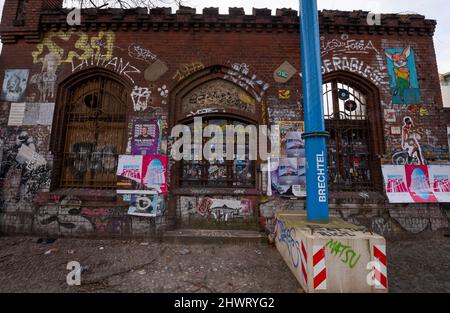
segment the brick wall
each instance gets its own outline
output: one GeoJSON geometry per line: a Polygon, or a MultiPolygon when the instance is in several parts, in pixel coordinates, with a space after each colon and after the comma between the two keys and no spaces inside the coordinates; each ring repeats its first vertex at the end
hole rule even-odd
{"type": "MultiPolygon", "coordinates": [[[[271,124],[281,121],[303,121],[301,89],[300,45],[297,12],[279,9],[273,17],[268,10],[255,10],[252,15],[244,15],[241,9],[230,9],[230,15],[219,15],[217,10],[205,9],[202,14],[195,14],[195,10],[183,8],[173,15],[169,9],[153,9],[149,14],[143,9],[124,10],[83,11],[81,27],[71,28],[66,24],[66,16],[47,2],[30,1],[24,25],[18,26],[14,23],[19,0],[6,0],[0,33],[4,44],[0,62],[0,73],[13,69],[28,70],[28,83],[20,101],[3,101],[0,129],[2,133],[3,164],[11,163],[2,180],[2,230],[10,232],[16,225],[18,230],[46,231],[38,217],[41,210],[54,212],[50,217],[52,230],[62,233],[57,216],[70,215],[63,205],[35,204],[36,193],[52,191],[52,183],[58,175],[58,160],[55,150],[60,137],[61,124],[56,118],[63,108],[62,87],[96,69],[108,72],[123,84],[131,95],[134,88],[147,88],[151,93],[146,112],[137,112],[130,99],[128,110],[128,121],[138,117],[161,118],[166,126],[162,146],[167,146],[167,130],[182,117],[179,96],[186,84],[214,77],[233,82],[233,75],[228,75],[231,69],[247,78],[239,82],[255,100],[256,110],[247,117],[259,123],[266,120],[271,124]],[[52,126],[7,126],[10,102],[42,103],[56,103],[55,119],[52,126]],[[47,166],[38,176],[27,180],[23,178],[24,172],[14,161],[14,142],[24,130],[36,139],[36,152],[46,160],[47,166]],[[43,93],[43,86],[35,81],[50,70],[44,65],[45,57],[51,54],[59,56],[54,93],[43,93]],[[287,83],[276,82],[273,72],[287,60],[297,71],[287,83]],[[281,100],[279,96],[279,90],[290,90],[290,97],[281,100]],[[168,96],[161,90],[168,90],[168,96]]],[[[376,101],[370,109],[372,116],[373,138],[382,163],[391,164],[393,155],[401,148],[401,137],[393,129],[402,126],[403,117],[410,116],[421,133],[420,143],[426,145],[424,156],[430,163],[447,157],[448,147],[446,129],[448,121],[443,113],[433,39],[435,22],[418,15],[403,16],[383,15],[382,26],[367,26],[364,12],[322,11],[320,15],[323,72],[325,81],[337,73],[346,73],[347,77],[355,77],[376,91],[376,101]],[[389,66],[386,52],[394,53],[393,48],[399,53],[407,51],[414,55],[415,65],[409,57],[410,69],[417,72],[418,94],[410,96],[408,105],[393,103],[389,66]]],[[[154,234],[168,223],[172,227],[177,214],[182,214],[175,198],[168,202],[168,214],[157,221],[133,223],[123,210],[123,220],[119,223],[124,230],[110,232],[133,234],[135,225],[146,224],[135,228],[154,234]]],[[[90,208],[82,205],[75,210],[80,214],[71,217],[81,230],[85,229],[82,211],[90,208]]],[[[107,205],[98,205],[100,215],[107,219],[117,219],[116,214],[109,218],[112,209],[107,205]]],[[[282,201],[280,207],[293,207],[288,201],[282,201]]]]}

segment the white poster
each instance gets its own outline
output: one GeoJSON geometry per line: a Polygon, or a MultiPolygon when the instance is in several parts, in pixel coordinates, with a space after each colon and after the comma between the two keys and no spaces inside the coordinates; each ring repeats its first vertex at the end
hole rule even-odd
{"type": "Polygon", "coordinates": [[[450,203],[450,166],[442,166],[437,165],[433,166],[429,166],[430,184],[434,193],[435,197],[437,198],[440,203],[450,203]]]}
{"type": "Polygon", "coordinates": [[[432,165],[428,166],[400,165],[383,165],[382,167],[385,184],[385,190],[390,203],[450,203],[450,165],[432,165]]]}
{"type": "Polygon", "coordinates": [[[142,177],[142,166],[143,158],[144,157],[140,156],[120,155],[119,158],[117,171],[116,175],[141,183],[142,177]]]}
{"type": "Polygon", "coordinates": [[[8,123],[8,126],[22,126],[24,118],[26,105],[25,103],[12,103],[11,105],[8,123]]]}
{"type": "Polygon", "coordinates": [[[385,191],[390,203],[414,203],[414,201],[410,194],[407,184],[405,166],[389,165],[383,165],[382,169],[385,185],[385,191]]]}

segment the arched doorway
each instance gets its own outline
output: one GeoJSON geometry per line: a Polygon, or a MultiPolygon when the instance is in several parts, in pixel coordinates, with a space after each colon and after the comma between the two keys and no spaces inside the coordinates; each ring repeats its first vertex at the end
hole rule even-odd
{"type": "Polygon", "coordinates": [[[327,144],[328,158],[328,169],[330,189],[336,191],[380,191],[382,186],[380,162],[379,157],[382,153],[383,147],[381,143],[382,135],[382,125],[379,100],[377,88],[371,84],[352,74],[343,72],[339,72],[325,77],[323,87],[324,112],[326,128],[331,134],[327,144]]]}
{"type": "MultiPolygon", "coordinates": [[[[227,78],[227,73],[229,69],[218,65],[198,71],[172,89],[170,101],[170,126],[171,130],[175,125],[183,125],[188,127],[193,142],[195,124],[201,117],[200,126],[203,130],[209,126],[222,130],[223,142],[223,150],[219,152],[216,146],[207,146],[211,138],[204,135],[200,140],[202,150],[205,146],[218,153],[217,158],[209,159],[201,156],[201,160],[182,160],[174,163],[171,172],[171,196],[169,202],[169,213],[175,218],[177,227],[201,228],[250,229],[258,229],[257,191],[261,174],[258,170],[259,161],[249,158],[250,141],[247,133],[243,149],[245,156],[244,160],[229,159],[226,155],[229,137],[225,138],[227,127],[231,126],[245,130],[252,128],[256,129],[260,123],[261,109],[258,100],[253,97],[251,91],[227,78]],[[219,153],[224,155],[220,159],[219,153]]],[[[237,139],[232,143],[235,153],[239,150],[237,139]]],[[[192,157],[195,152],[191,151],[192,157]]]]}
{"type": "Polygon", "coordinates": [[[86,72],[71,79],[61,86],[57,107],[57,118],[54,128],[53,150],[56,157],[55,178],[54,187],[63,188],[106,188],[110,189],[116,187],[116,172],[118,156],[126,151],[127,135],[127,110],[129,99],[126,86],[115,76],[103,71],[95,70],[86,72]]]}

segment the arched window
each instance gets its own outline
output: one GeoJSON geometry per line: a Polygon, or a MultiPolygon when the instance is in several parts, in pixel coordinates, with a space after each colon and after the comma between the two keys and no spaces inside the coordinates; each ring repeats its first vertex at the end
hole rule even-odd
{"type": "Polygon", "coordinates": [[[328,171],[331,190],[371,190],[375,188],[376,184],[372,176],[375,167],[372,143],[373,143],[371,131],[369,112],[369,106],[375,104],[368,101],[373,101],[368,92],[363,90],[350,80],[344,79],[336,78],[324,83],[323,88],[324,111],[326,127],[330,134],[327,146],[328,154],[328,171]]]}
{"type": "MultiPolygon", "coordinates": [[[[180,185],[183,187],[190,186],[223,187],[246,188],[255,187],[256,173],[255,161],[249,159],[249,141],[248,134],[246,135],[245,146],[241,151],[245,151],[245,159],[238,160],[237,155],[239,147],[237,140],[234,140],[234,156],[233,160],[226,159],[227,147],[226,128],[228,125],[237,127],[241,126],[245,129],[249,124],[235,119],[223,117],[212,117],[204,116],[202,120],[204,128],[210,125],[217,125],[222,129],[223,135],[223,158],[218,157],[212,160],[208,160],[204,157],[199,161],[181,161],[180,185]]],[[[207,146],[208,142],[211,138],[202,138],[202,149],[207,146]]],[[[194,122],[185,123],[190,128],[192,136],[194,133],[194,122]]],[[[194,145],[192,145],[191,158],[194,159],[194,145]]],[[[210,152],[217,153],[216,147],[212,146],[210,152]]]]}
{"type": "Polygon", "coordinates": [[[118,155],[125,153],[127,138],[126,108],[129,95],[123,85],[117,81],[101,75],[96,75],[85,79],[73,85],[65,92],[66,96],[63,100],[65,106],[62,115],[62,133],[63,137],[59,149],[60,170],[59,187],[70,188],[114,188],[116,184],[116,171],[118,155]]]}

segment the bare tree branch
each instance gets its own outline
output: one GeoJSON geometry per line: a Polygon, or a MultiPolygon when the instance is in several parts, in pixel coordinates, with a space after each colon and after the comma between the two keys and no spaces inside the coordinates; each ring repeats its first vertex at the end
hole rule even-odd
{"type": "Polygon", "coordinates": [[[175,5],[177,8],[184,5],[188,2],[185,0],[64,0],[64,7],[71,8],[75,7],[84,8],[98,8],[98,9],[107,7],[114,8],[131,9],[129,8],[144,7],[150,9],[155,7],[170,6],[175,5]]]}

